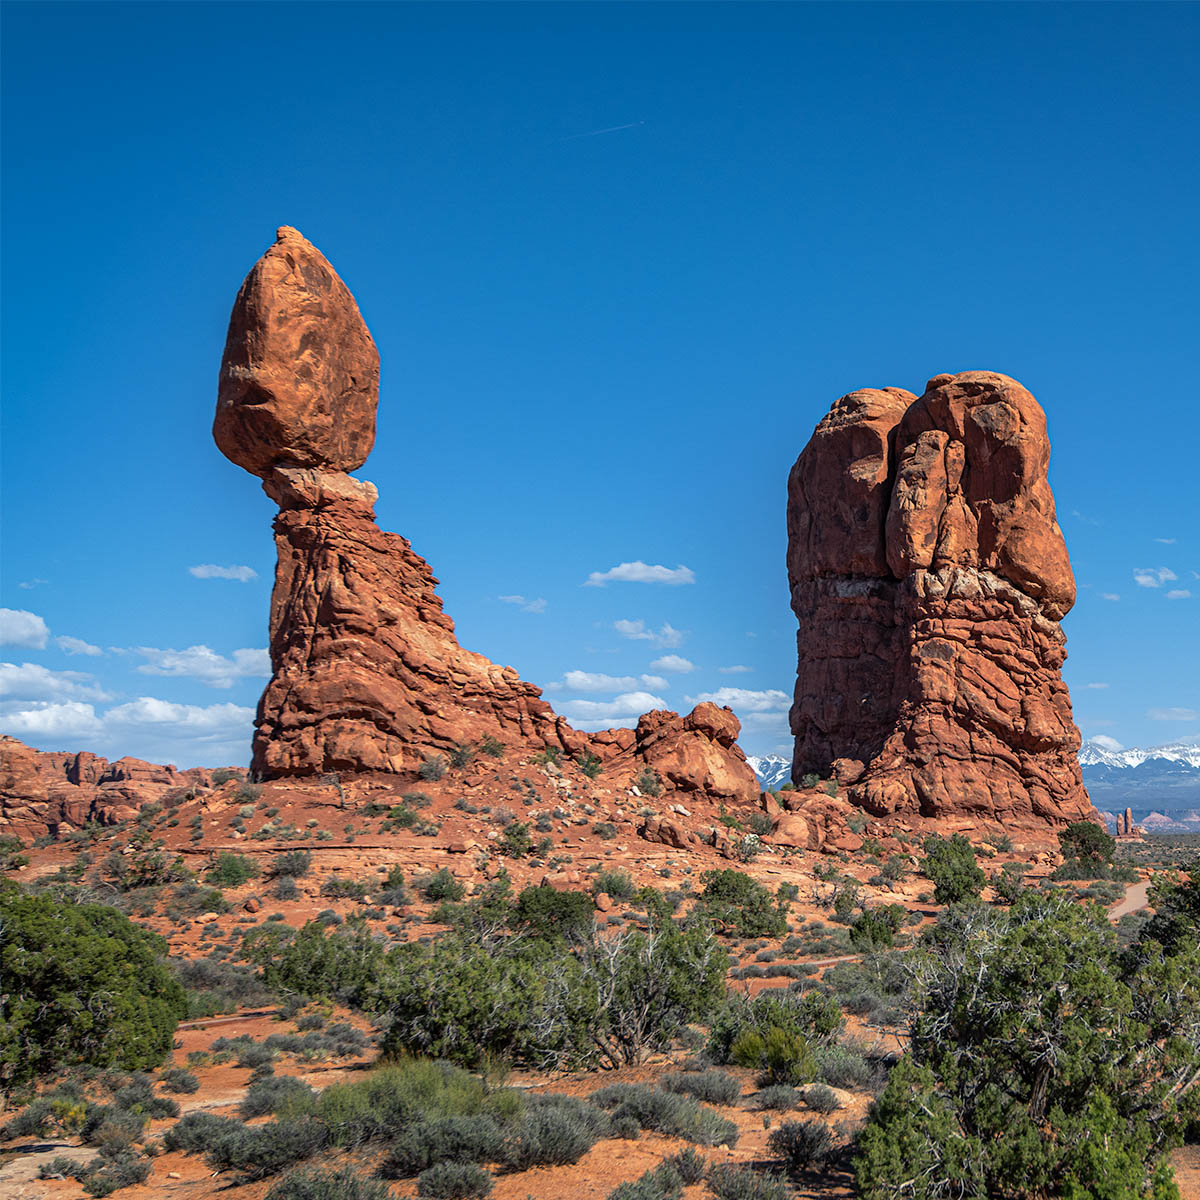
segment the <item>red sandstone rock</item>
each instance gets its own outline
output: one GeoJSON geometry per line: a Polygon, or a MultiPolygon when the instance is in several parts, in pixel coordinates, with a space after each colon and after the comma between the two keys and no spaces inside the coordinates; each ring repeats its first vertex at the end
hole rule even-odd
{"type": "Polygon", "coordinates": [[[374,521],[375,488],[344,473],[363,463],[374,438],[379,359],[351,294],[319,251],[287,226],[249,275],[235,303],[222,369],[213,437],[229,459],[264,478],[264,489],[281,507],[274,525],[278,562],[269,618],[273,676],[258,706],[252,769],[263,778],[366,771],[412,773],[430,755],[489,737],[520,751],[555,746],[575,756],[587,749],[618,769],[652,767],[668,788],[724,800],[754,802],[759,786],[736,741],[740,726],[731,711],[704,704],[684,719],[673,713],[648,714],[638,729],[583,734],[554,713],[533,684],[459,645],[428,565],[401,536],[381,531],[374,521]]]}
{"type": "Polygon", "coordinates": [[[220,375],[217,412],[212,431],[219,447],[233,462],[264,478],[276,464],[350,472],[363,464],[374,443],[379,371],[379,355],[351,293],[319,250],[292,227],[279,228],[276,241],[245,278],[232,310],[220,375]]]}
{"type": "Polygon", "coordinates": [[[1044,412],[1025,388],[1001,374],[971,372],[935,377],[919,400],[896,389],[856,392],[836,402],[795,464],[789,482],[789,578],[793,608],[799,620],[797,681],[790,723],[796,739],[792,778],[811,772],[843,782],[852,801],[875,815],[912,814],[1046,828],[1095,815],[1082,784],[1076,753],[1080,742],[1061,672],[1066,643],[1058,622],[1074,601],[1074,582],[1047,479],[1049,449],[1044,412]]]}

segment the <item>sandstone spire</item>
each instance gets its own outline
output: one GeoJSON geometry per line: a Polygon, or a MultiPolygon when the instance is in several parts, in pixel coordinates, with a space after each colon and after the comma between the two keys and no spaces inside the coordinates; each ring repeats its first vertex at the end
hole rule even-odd
{"type": "Polygon", "coordinates": [[[838,774],[850,787],[850,799],[871,813],[966,817],[1032,826],[1095,818],[1076,759],[1080,741],[1061,671],[1066,643],[1059,622],[1075,601],[1075,585],[1047,477],[1050,450],[1043,409],[1016,380],[986,371],[933,377],[920,399],[899,389],[856,391],[836,401],[790,472],[788,507],[788,570],[793,610],[799,619],[797,680],[790,721],[795,740],[793,776],[838,774]]]}

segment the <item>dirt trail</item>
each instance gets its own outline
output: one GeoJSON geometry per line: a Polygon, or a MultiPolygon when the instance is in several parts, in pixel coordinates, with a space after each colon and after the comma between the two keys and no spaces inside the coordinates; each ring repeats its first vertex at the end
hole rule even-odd
{"type": "Polygon", "coordinates": [[[1114,922],[1126,915],[1140,911],[1148,906],[1148,897],[1149,881],[1142,881],[1130,885],[1126,891],[1124,899],[1109,911],[1109,919],[1114,922]]]}

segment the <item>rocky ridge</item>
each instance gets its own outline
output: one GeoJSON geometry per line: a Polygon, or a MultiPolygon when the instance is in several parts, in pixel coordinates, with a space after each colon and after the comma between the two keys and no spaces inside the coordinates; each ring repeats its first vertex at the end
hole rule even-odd
{"type": "Polygon", "coordinates": [[[810,774],[837,779],[850,803],[876,816],[957,819],[1047,830],[1075,819],[1098,819],[1082,784],[1077,753],[1081,744],[1061,670],[1067,651],[1059,622],[1075,601],[1075,585],[1047,477],[1050,450],[1044,413],[1031,394],[1013,379],[987,371],[934,376],[921,398],[897,388],[853,392],[836,401],[791,470],[788,499],[788,569],[792,608],[799,620],[797,680],[790,720],[795,740],[792,779],[810,774]]]}

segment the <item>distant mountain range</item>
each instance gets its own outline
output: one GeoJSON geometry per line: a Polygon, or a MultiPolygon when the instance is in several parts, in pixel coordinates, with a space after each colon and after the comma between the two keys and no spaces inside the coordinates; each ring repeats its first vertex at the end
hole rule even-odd
{"type": "MultiPolygon", "coordinates": [[[[1113,750],[1093,740],[1085,741],[1079,755],[1083,777],[1093,802],[1113,830],[1118,816],[1127,806],[1133,810],[1134,821],[1151,833],[1200,832],[1200,738],[1191,738],[1156,747],[1113,750]]],[[[747,760],[765,788],[776,788],[790,779],[790,761],[778,755],[752,756],[747,760]]]]}
{"type": "Polygon", "coordinates": [[[1187,739],[1156,747],[1112,750],[1093,740],[1085,741],[1080,752],[1083,780],[1096,807],[1115,829],[1116,815],[1130,806],[1135,822],[1150,832],[1200,832],[1200,739],[1187,739]]]}

